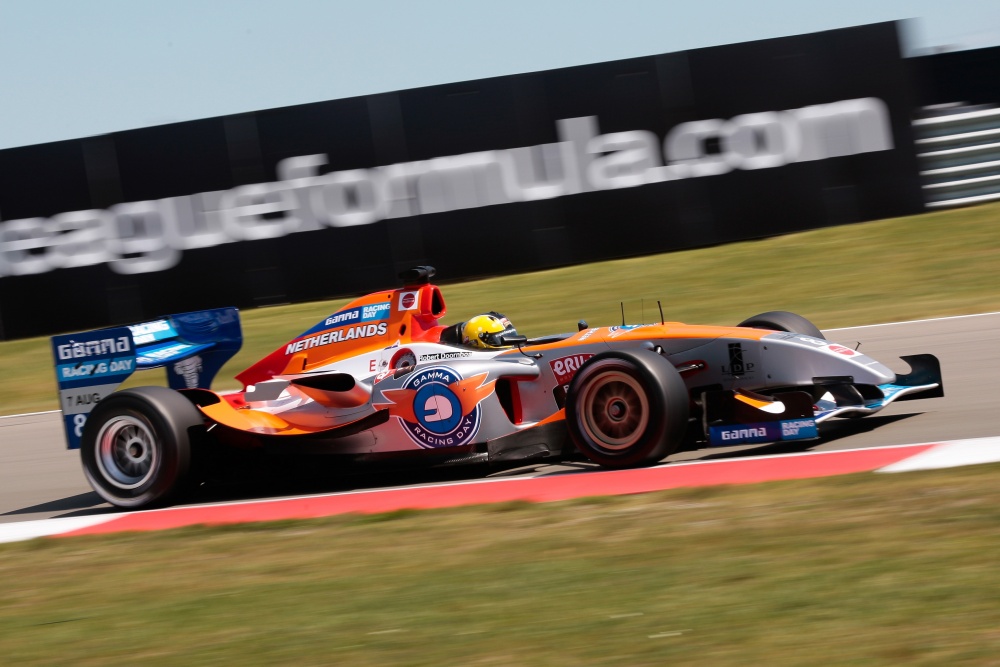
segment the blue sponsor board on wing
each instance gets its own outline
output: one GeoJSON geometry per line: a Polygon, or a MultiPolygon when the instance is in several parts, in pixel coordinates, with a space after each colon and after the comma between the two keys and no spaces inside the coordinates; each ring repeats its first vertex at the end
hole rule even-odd
{"type": "Polygon", "coordinates": [[[178,335],[174,327],[165,319],[128,326],[131,332],[136,345],[144,345],[154,342],[173,338],[178,335]]]}
{"type": "Polygon", "coordinates": [[[56,373],[59,392],[60,407],[62,411],[68,447],[72,449],[79,448],[82,431],[87,415],[101,399],[111,393],[136,370],[135,348],[132,333],[127,326],[88,332],[62,335],[52,337],[53,356],[56,361],[56,373]]]}
{"type": "Polygon", "coordinates": [[[794,440],[818,438],[818,429],[814,418],[805,418],[804,419],[786,420],[779,421],[782,436],[781,440],[794,440]]]}
{"type": "Polygon", "coordinates": [[[57,377],[60,382],[83,379],[90,381],[121,375],[128,375],[135,370],[135,357],[121,357],[108,360],[90,360],[57,365],[57,377]]]}
{"type": "Polygon", "coordinates": [[[56,368],[57,380],[60,390],[87,385],[95,384],[94,380],[105,380],[112,378],[122,381],[135,370],[135,348],[130,330],[125,327],[119,327],[88,332],[55,336],[51,339],[56,368]]]}
{"type": "Polygon", "coordinates": [[[709,430],[709,446],[724,446],[746,444],[760,444],[770,442],[809,439],[818,437],[818,431],[815,420],[809,418],[760,423],[719,426],[712,426],[709,430]]]}
{"type": "Polygon", "coordinates": [[[160,346],[143,348],[138,352],[137,361],[140,368],[153,367],[186,358],[197,353],[213,347],[212,343],[195,345],[183,342],[171,342],[160,346]]]}

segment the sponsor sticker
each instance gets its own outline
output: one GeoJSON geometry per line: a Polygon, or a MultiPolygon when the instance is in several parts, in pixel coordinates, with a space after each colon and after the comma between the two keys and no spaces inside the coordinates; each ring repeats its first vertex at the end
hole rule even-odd
{"type": "Polygon", "coordinates": [[[615,337],[620,334],[648,325],[642,324],[632,324],[630,325],[623,325],[613,326],[609,328],[609,337],[615,337]]]}
{"type": "Polygon", "coordinates": [[[826,345],[826,341],[822,339],[815,338],[813,337],[800,335],[795,338],[804,343],[819,347],[822,347],[826,345]]]}
{"type": "Polygon", "coordinates": [[[780,423],[782,440],[790,440],[805,439],[818,437],[818,431],[815,419],[811,418],[791,420],[782,420],[780,423]]]}
{"type": "Polygon", "coordinates": [[[419,293],[415,291],[401,292],[399,298],[399,305],[398,310],[403,311],[414,310],[418,308],[419,302],[419,293]]]}
{"type": "Polygon", "coordinates": [[[775,336],[779,339],[783,340],[794,341],[819,347],[825,347],[828,343],[827,341],[809,336],[795,333],[782,333],[775,336]]]}
{"type": "Polygon", "coordinates": [[[734,426],[716,426],[710,427],[710,446],[722,446],[742,444],[750,444],[771,442],[780,439],[777,434],[772,424],[745,424],[734,426]]]}
{"type": "Polygon", "coordinates": [[[460,446],[472,441],[478,432],[482,416],[481,402],[493,392],[495,381],[485,382],[487,374],[483,373],[466,379],[453,369],[443,366],[434,366],[410,373],[401,388],[383,390],[382,397],[389,403],[380,403],[375,406],[387,408],[413,442],[424,449],[460,446]]]}
{"type": "Polygon", "coordinates": [[[193,389],[198,387],[200,375],[203,369],[202,358],[196,354],[195,356],[177,362],[173,364],[173,372],[183,378],[186,388],[193,389]]]}
{"type": "Polygon", "coordinates": [[[417,363],[417,359],[415,354],[408,348],[403,348],[398,350],[393,355],[390,361],[389,366],[390,370],[398,369],[408,367],[414,367],[417,363]]]}
{"type": "Polygon", "coordinates": [[[131,374],[135,369],[135,358],[130,356],[102,361],[84,361],[74,364],[61,364],[57,366],[57,379],[60,381],[86,379],[91,380],[131,374]]]}
{"type": "Polygon", "coordinates": [[[549,364],[555,377],[557,384],[566,388],[582,365],[595,355],[592,353],[582,353],[563,357],[550,361],[549,364]]]}
{"type": "Polygon", "coordinates": [[[818,437],[818,431],[814,418],[784,420],[773,422],[757,423],[709,427],[709,445],[714,446],[722,446],[744,444],[757,444],[771,442],[807,439],[818,437]]]}
{"type": "Polygon", "coordinates": [[[463,358],[467,358],[471,356],[471,352],[467,351],[456,351],[452,352],[432,353],[420,355],[419,359],[421,362],[430,361],[437,361],[463,358]]]}
{"type": "MultiPolygon", "coordinates": [[[[116,353],[130,353],[132,349],[131,337],[121,336],[117,337],[79,341],[71,340],[65,343],[55,344],[57,360],[64,361],[82,359],[90,357],[102,357],[116,353]]],[[[70,338],[68,336],[53,337],[53,340],[70,338]]]]}
{"type": "Polygon", "coordinates": [[[330,344],[343,342],[356,339],[385,335],[387,331],[387,325],[384,321],[377,324],[361,324],[356,326],[344,327],[301,339],[286,346],[286,355],[291,355],[301,351],[330,344]]]}
{"type": "Polygon", "coordinates": [[[831,351],[847,356],[854,356],[859,353],[857,353],[849,348],[836,344],[831,344],[827,346],[831,351]]]}
{"type": "Polygon", "coordinates": [[[89,413],[101,399],[112,393],[118,387],[120,383],[112,383],[69,389],[60,390],[60,406],[64,415],[79,415],[89,413]]]}
{"type": "Polygon", "coordinates": [[[755,362],[744,360],[744,351],[740,343],[732,343],[728,345],[729,364],[721,367],[721,374],[736,377],[743,377],[752,376],[755,370],[755,362]]]}
{"type": "Polygon", "coordinates": [[[140,364],[153,364],[161,362],[183,354],[191,350],[193,346],[186,343],[180,342],[151,350],[146,350],[139,354],[137,359],[140,364]]]}
{"type": "Polygon", "coordinates": [[[324,326],[328,326],[341,325],[362,322],[371,322],[384,320],[388,318],[391,310],[391,302],[382,302],[380,303],[362,306],[337,312],[329,317],[324,322],[324,326]]]}
{"type": "Polygon", "coordinates": [[[158,320],[156,321],[134,325],[128,327],[131,331],[136,345],[141,345],[156,341],[174,337],[178,334],[171,325],[165,320],[158,320]]]}

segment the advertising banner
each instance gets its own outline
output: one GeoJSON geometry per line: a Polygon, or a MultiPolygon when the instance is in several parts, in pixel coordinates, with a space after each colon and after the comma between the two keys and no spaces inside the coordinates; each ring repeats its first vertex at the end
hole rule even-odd
{"type": "Polygon", "coordinates": [[[338,100],[122,132],[99,137],[0,151],[0,337],[12,338],[147,319],[169,312],[231,305],[243,307],[344,296],[394,284],[399,269],[432,263],[447,280],[474,276],[499,260],[511,272],[708,245],[920,212],[922,203],[910,127],[911,95],[894,22],[840,30],[338,100]]]}

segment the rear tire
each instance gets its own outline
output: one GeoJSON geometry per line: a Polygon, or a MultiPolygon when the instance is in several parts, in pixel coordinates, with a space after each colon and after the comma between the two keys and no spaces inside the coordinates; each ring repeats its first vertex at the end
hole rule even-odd
{"type": "Polygon", "coordinates": [[[809,320],[797,314],[785,311],[771,311],[754,316],[736,326],[760,329],[767,329],[802,334],[821,339],[826,339],[821,331],[809,320]]]}
{"type": "Polygon", "coordinates": [[[578,371],[569,388],[566,409],[567,428],[575,445],[590,460],[608,468],[628,468],[656,463],[675,451],[682,445],[689,415],[689,396],[685,385],[676,369],[663,357],[650,350],[604,352],[592,358],[578,371]]]}
{"type": "Polygon", "coordinates": [[[102,400],[89,415],[83,430],[81,446],[81,457],[85,475],[95,491],[111,504],[124,508],[135,509],[166,503],[184,489],[191,473],[191,441],[196,429],[203,429],[204,422],[197,408],[176,391],[161,387],[140,387],[114,393],[102,400]]]}

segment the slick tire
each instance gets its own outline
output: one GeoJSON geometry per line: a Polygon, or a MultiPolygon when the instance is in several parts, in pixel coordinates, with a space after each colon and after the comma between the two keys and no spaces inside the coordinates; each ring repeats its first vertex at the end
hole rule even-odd
{"type": "Polygon", "coordinates": [[[785,311],[768,311],[745,320],[736,326],[760,329],[765,329],[802,334],[821,339],[826,339],[821,331],[809,320],[797,314],[785,311]]]}
{"type": "Polygon", "coordinates": [[[82,433],[81,456],[84,473],[95,491],[108,502],[122,508],[136,509],[165,504],[174,499],[184,490],[190,478],[192,457],[191,450],[192,439],[205,425],[196,407],[176,391],[161,387],[140,387],[113,393],[102,400],[88,417],[82,433]]]}
{"type": "Polygon", "coordinates": [[[690,404],[687,389],[677,370],[663,357],[650,350],[604,352],[592,358],[578,371],[569,388],[566,406],[566,421],[570,436],[579,451],[592,461],[609,468],[626,468],[654,464],[675,451],[683,444],[688,421],[690,404]]]}

